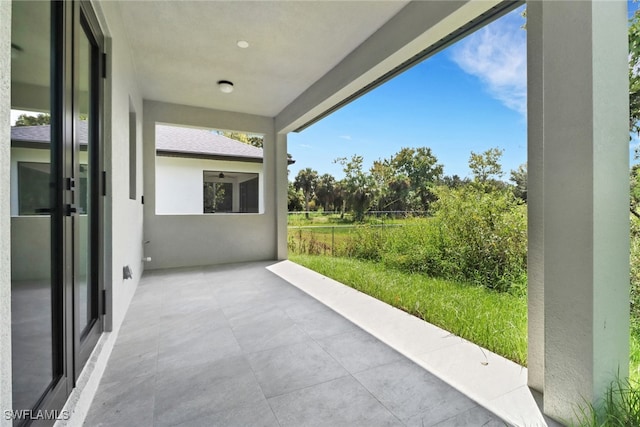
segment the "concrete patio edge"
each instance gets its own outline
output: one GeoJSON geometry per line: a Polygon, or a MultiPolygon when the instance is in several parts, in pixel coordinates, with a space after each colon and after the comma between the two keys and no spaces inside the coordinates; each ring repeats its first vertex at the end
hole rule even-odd
{"type": "Polygon", "coordinates": [[[556,426],[560,424],[543,415],[537,402],[542,400],[527,385],[527,369],[505,358],[398,309],[343,284],[290,261],[281,261],[266,268],[270,271],[329,307],[366,331],[449,384],[511,424],[519,426],[556,426]]]}

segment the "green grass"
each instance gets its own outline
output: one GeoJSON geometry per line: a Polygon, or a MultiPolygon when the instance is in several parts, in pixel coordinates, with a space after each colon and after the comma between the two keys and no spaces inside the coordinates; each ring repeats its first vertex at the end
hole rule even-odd
{"type": "Polygon", "coordinates": [[[630,427],[640,426],[640,388],[637,383],[627,380],[617,379],[611,383],[603,397],[594,404],[590,403],[586,403],[578,408],[575,412],[577,420],[571,425],[576,425],[584,427],[630,427]]]}
{"type": "Polygon", "coordinates": [[[640,386],[640,337],[632,332],[630,339],[630,368],[629,377],[631,382],[639,386],[640,386]]]}
{"type": "Polygon", "coordinates": [[[482,287],[443,280],[430,278],[421,274],[412,274],[391,270],[378,263],[353,259],[324,256],[290,255],[291,260],[405,311],[525,366],[527,354],[527,306],[526,297],[492,291],[482,287]]]}

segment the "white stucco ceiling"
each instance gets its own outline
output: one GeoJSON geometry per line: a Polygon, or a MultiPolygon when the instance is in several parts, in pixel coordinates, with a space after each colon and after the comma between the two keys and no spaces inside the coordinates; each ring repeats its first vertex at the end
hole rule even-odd
{"type": "Polygon", "coordinates": [[[142,95],[146,99],[274,117],[309,87],[337,64],[407,4],[405,0],[389,1],[153,1],[130,1],[118,3],[131,48],[142,95]],[[236,87],[232,94],[222,94],[215,83],[220,80],[231,80],[236,87]],[[247,40],[250,44],[249,49],[241,49],[236,44],[238,40],[247,40]]]}

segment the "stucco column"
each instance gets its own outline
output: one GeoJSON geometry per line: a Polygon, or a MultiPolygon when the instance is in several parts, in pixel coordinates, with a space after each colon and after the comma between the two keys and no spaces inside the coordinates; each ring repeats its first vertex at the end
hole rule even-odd
{"type": "Polygon", "coordinates": [[[277,134],[276,139],[276,223],[277,259],[282,260],[287,259],[288,255],[287,238],[288,193],[288,179],[287,134],[277,134]]]}
{"type": "Polygon", "coordinates": [[[11,97],[10,93],[11,79],[11,0],[2,0],[0,4],[0,379],[0,426],[8,427],[12,424],[10,420],[5,420],[4,411],[12,408],[12,378],[11,343],[11,304],[10,215],[10,121],[11,97]]]}
{"type": "Polygon", "coordinates": [[[529,62],[529,157],[532,182],[530,189],[530,270],[534,300],[530,306],[533,324],[530,330],[533,352],[531,385],[540,386],[540,366],[544,369],[544,412],[558,420],[571,421],[578,405],[597,400],[617,374],[628,375],[629,301],[628,122],[627,43],[627,6],[625,1],[585,1],[530,2],[528,10],[529,62]],[[544,301],[544,320],[540,320],[540,296],[544,301]],[[544,332],[544,347],[539,341],[539,326],[544,332]],[[538,352],[543,348],[543,366],[538,352]]]}
{"type": "Polygon", "coordinates": [[[543,58],[542,53],[541,10],[542,3],[537,1],[527,3],[527,57],[528,71],[527,75],[528,103],[528,150],[527,169],[528,243],[528,385],[539,392],[543,392],[544,382],[544,267],[543,176],[543,139],[542,134],[543,112],[543,93],[542,76],[543,58]]]}

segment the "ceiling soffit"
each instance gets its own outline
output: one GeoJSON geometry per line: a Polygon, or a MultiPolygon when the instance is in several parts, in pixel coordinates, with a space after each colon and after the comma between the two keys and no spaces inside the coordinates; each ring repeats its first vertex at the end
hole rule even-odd
{"type": "Polygon", "coordinates": [[[132,51],[139,84],[144,99],[274,117],[310,86],[338,64],[350,53],[406,5],[407,1],[260,1],[256,2],[242,1],[129,1],[118,3],[132,51]],[[222,94],[215,85],[220,79],[234,82],[234,91],[230,94],[222,94]],[[237,46],[237,40],[247,40],[250,45],[246,50],[237,46]]]}

